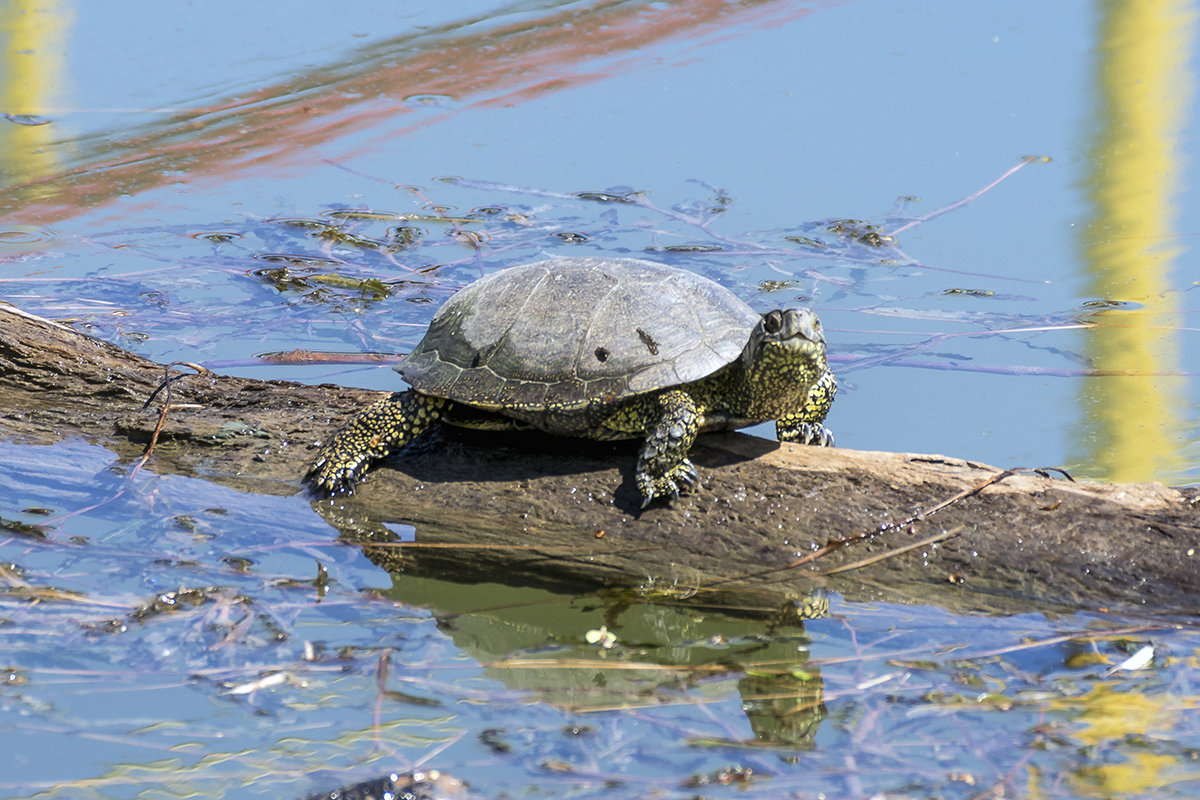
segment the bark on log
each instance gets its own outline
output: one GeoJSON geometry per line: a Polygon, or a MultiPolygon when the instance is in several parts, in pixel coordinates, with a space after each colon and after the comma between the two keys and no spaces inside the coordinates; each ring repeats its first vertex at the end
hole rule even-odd
{"type": "MultiPolygon", "coordinates": [[[[353,497],[312,501],[315,510],[386,568],[467,581],[490,580],[555,588],[628,587],[691,603],[727,606],[755,615],[770,614],[821,585],[854,600],[935,603],[954,610],[1009,611],[1128,603],[1172,609],[1190,608],[1200,592],[1200,492],[1149,485],[1084,484],[1026,474],[1007,477],[916,522],[843,547],[799,567],[782,568],[832,539],[850,537],[908,517],[994,477],[998,469],[950,457],[783,445],[739,434],[703,436],[692,454],[701,474],[700,486],[671,506],[637,512],[632,480],[634,448],[520,435],[469,443],[437,433],[377,468],[353,497]],[[899,554],[887,553],[949,530],[958,535],[899,554]],[[415,528],[415,544],[397,545],[397,523],[415,528]],[[847,572],[829,572],[874,556],[887,556],[847,572]]],[[[244,490],[275,494],[298,493],[314,446],[379,393],[328,385],[310,386],[202,373],[176,381],[170,408],[148,469],[198,476],[244,490]]],[[[160,400],[147,412],[141,406],[164,378],[163,366],[60,325],[0,306],[0,438],[45,443],[76,435],[106,446],[131,462],[140,456],[156,425],[160,400]]]]}

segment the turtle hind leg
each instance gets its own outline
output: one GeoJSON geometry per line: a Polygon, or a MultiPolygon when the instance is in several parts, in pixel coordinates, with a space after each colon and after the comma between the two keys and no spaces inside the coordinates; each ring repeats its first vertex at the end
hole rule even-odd
{"type": "Polygon", "coordinates": [[[307,481],[319,492],[325,494],[352,493],[355,485],[374,462],[385,457],[406,444],[429,427],[445,412],[448,401],[409,391],[395,393],[373,404],[352,418],[323,445],[306,476],[307,481]]]}
{"type": "Polygon", "coordinates": [[[700,417],[695,401],[687,392],[676,389],[663,392],[654,399],[654,407],[646,410],[649,433],[640,452],[635,475],[637,486],[643,500],[642,507],[647,508],[657,496],[672,500],[678,497],[680,491],[696,482],[697,474],[693,464],[687,456],[698,432],[700,417]]]}

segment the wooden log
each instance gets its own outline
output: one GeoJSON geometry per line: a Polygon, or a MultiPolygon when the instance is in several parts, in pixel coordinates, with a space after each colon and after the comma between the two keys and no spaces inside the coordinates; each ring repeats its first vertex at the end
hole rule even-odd
{"type": "MultiPolygon", "coordinates": [[[[967,494],[1001,472],[993,467],[941,456],[782,445],[737,433],[703,436],[693,452],[701,484],[671,506],[638,511],[632,481],[635,447],[529,435],[477,438],[435,433],[375,469],[353,497],[311,498],[313,508],[383,567],[463,581],[489,580],[562,589],[604,586],[759,615],[779,614],[821,586],[853,599],[938,604],[961,612],[1096,607],[1118,602],[1182,610],[1195,602],[1200,586],[1200,492],[1150,485],[1079,483],[1031,474],[1014,474],[967,494]],[[794,563],[835,539],[853,540],[799,566],[794,563]],[[956,495],[968,495],[933,513],[921,513],[956,495]]],[[[179,379],[148,469],[191,475],[262,494],[297,494],[316,445],[379,393],[333,386],[247,379],[204,372],[179,379]]],[[[141,408],[164,377],[164,366],[68,328],[0,305],[0,437],[44,444],[77,435],[110,448],[130,463],[139,457],[156,428],[162,393],[148,411],[141,408]]]]}

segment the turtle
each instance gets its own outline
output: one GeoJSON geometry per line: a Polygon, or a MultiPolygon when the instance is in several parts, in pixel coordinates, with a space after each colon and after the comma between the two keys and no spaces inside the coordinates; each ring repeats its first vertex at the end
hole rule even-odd
{"type": "Polygon", "coordinates": [[[759,313],[716,282],[689,271],[642,259],[598,257],[558,257],[496,271],[456,291],[436,312],[421,342],[397,368],[411,388],[381,399],[354,416],[322,446],[306,478],[322,494],[351,493],[372,462],[384,458],[439,421],[470,429],[536,429],[552,434],[603,440],[643,438],[634,477],[644,509],[658,497],[670,502],[699,478],[688,454],[697,433],[739,428],[775,419],[778,440],[829,446],[834,438],[824,424],[838,385],[827,364],[825,339],[817,314],[806,308],[788,308],[759,313]]]}

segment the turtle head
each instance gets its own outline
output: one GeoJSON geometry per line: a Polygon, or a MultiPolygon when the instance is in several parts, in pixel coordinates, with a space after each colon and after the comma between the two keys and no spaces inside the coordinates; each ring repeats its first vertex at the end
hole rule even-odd
{"type": "Polygon", "coordinates": [[[821,324],[816,314],[808,308],[775,310],[764,314],[754,327],[741,357],[745,397],[749,402],[749,413],[762,419],[774,419],[781,411],[796,408],[811,387],[828,372],[825,340],[821,324]]]}
{"type": "Polygon", "coordinates": [[[743,356],[752,365],[762,360],[805,361],[819,360],[824,365],[826,346],[821,323],[814,312],[807,308],[775,310],[764,314],[752,331],[743,356]]]}

